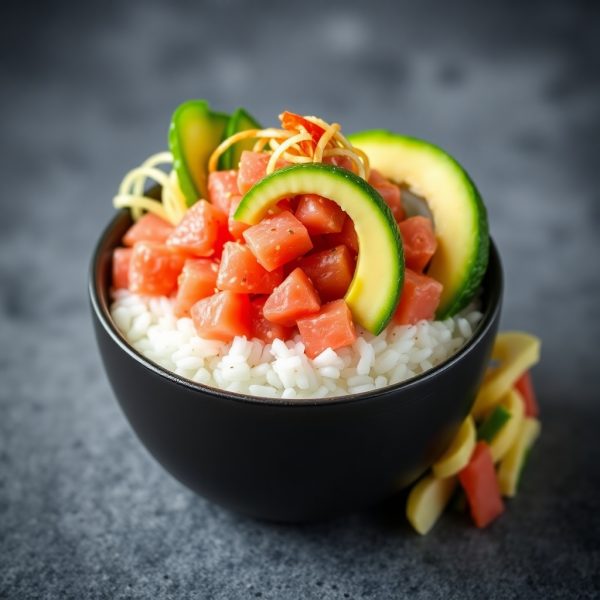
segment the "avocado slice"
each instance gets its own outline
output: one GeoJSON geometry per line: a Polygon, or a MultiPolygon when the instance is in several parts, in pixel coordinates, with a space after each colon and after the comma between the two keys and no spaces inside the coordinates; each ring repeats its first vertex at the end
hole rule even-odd
{"type": "MultiPolygon", "coordinates": [[[[231,116],[227,125],[223,139],[226,139],[237,133],[251,129],[262,129],[262,127],[246,110],[240,107],[231,116]]],[[[238,142],[226,150],[221,156],[219,160],[219,170],[223,170],[238,169],[241,155],[244,150],[251,150],[255,142],[254,138],[238,142]]]]}
{"type": "Polygon", "coordinates": [[[334,201],[353,219],[359,243],[359,253],[355,274],[344,299],[351,311],[355,320],[366,329],[377,335],[388,325],[397,307],[404,279],[404,256],[398,228],[390,209],[377,191],[363,179],[343,168],[324,163],[306,163],[287,166],[277,170],[254,185],[243,198],[234,216],[237,220],[253,225],[261,221],[269,209],[281,199],[303,193],[315,193],[334,201]]]}
{"type": "Polygon", "coordinates": [[[426,273],[444,285],[436,318],[441,319],[454,315],[468,305],[478,290],[487,267],[489,250],[489,233],[486,210],[478,190],[462,167],[448,154],[433,144],[418,139],[400,135],[384,130],[370,130],[348,136],[349,141],[368,155],[371,166],[396,183],[405,185],[414,193],[425,199],[432,216],[438,247],[426,273]]]}
{"type": "Polygon", "coordinates": [[[211,154],[220,143],[223,138],[229,119],[228,115],[210,110],[208,102],[204,100],[192,100],[183,103],[175,111],[171,121],[169,133],[169,147],[174,159],[174,168],[177,174],[180,186],[188,205],[191,206],[201,198],[208,199],[207,181],[208,175],[208,162],[211,154]]]}

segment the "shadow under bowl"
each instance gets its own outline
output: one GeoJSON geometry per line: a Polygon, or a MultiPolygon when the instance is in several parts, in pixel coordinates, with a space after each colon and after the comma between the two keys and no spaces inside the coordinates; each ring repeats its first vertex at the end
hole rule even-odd
{"type": "Polygon", "coordinates": [[[375,391],[329,399],[303,400],[264,399],[221,391],[187,380],[154,364],[131,347],[114,325],[109,313],[112,252],[119,244],[131,221],[127,211],[122,211],[113,219],[98,242],[92,261],[89,288],[96,339],[109,381],[125,415],[142,443],[167,471],[190,489],[214,502],[235,511],[266,520],[297,522],[326,519],[374,505],[415,481],[444,452],[470,410],[490,359],[500,315],[503,287],[502,269],[495,245],[491,242],[489,264],[483,283],[483,317],[469,341],[446,361],[429,371],[406,382],[375,391]]]}

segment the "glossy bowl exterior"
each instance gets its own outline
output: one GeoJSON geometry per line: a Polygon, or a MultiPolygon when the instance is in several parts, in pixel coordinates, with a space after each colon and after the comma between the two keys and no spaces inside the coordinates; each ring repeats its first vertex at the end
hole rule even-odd
{"type": "Polygon", "coordinates": [[[186,380],[153,364],[129,346],[113,324],[108,309],[112,250],[118,245],[131,220],[124,210],[111,222],[97,246],[92,265],[89,289],[96,337],[108,378],[125,414],[140,440],[164,468],[193,491],[229,509],[263,519],[292,522],[324,519],[372,505],[413,482],[442,454],[471,408],[488,363],[498,325],[502,293],[502,272],[496,248],[491,244],[490,263],[484,282],[484,317],[470,341],[442,365],[405,383],[372,392],[338,398],[298,401],[256,398],[220,391],[186,380]]]}

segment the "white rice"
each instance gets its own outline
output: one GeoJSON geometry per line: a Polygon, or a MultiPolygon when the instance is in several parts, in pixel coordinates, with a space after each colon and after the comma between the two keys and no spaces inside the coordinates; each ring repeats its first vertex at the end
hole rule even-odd
{"type": "Polygon", "coordinates": [[[334,351],[329,348],[312,360],[305,355],[302,341],[299,335],[287,342],[276,340],[270,345],[259,340],[237,337],[230,343],[203,339],[197,335],[191,318],[176,318],[173,314],[173,301],[168,298],[135,295],[126,290],[114,291],[111,312],[114,323],[130,344],[148,359],[168,370],[193,381],[227,391],[272,398],[301,399],[320,398],[365,392],[402,382],[432,368],[456,352],[472,334],[482,315],[476,302],[454,317],[441,321],[422,321],[412,326],[388,326],[378,337],[357,326],[358,340],[351,346],[334,351]]]}

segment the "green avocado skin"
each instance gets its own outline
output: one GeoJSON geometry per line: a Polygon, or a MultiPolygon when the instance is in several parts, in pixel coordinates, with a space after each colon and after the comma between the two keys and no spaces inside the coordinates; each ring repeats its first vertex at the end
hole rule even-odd
{"type": "MultiPolygon", "coordinates": [[[[475,223],[466,224],[465,234],[472,238],[472,250],[467,260],[462,266],[462,274],[459,285],[456,285],[447,301],[436,310],[436,319],[442,320],[458,313],[470,303],[479,289],[488,265],[489,251],[489,229],[486,209],[478,189],[461,165],[450,155],[438,146],[417,138],[398,134],[382,129],[375,129],[348,135],[348,140],[355,146],[368,152],[368,147],[377,148],[377,151],[394,153],[395,148],[401,149],[402,154],[411,153],[426,153],[437,166],[442,167],[446,177],[452,178],[453,182],[459,182],[461,190],[461,202],[470,204],[476,214],[475,223]]],[[[377,161],[371,160],[371,167],[377,168],[377,161]]],[[[451,284],[441,281],[445,286],[451,284]]],[[[434,214],[434,219],[439,216],[434,214]]]]}
{"type": "Polygon", "coordinates": [[[390,322],[397,308],[404,280],[404,254],[399,230],[391,211],[381,196],[368,182],[346,169],[325,163],[305,163],[286,166],[275,171],[254,185],[243,198],[234,215],[235,219],[251,224],[261,219],[264,210],[281,198],[300,193],[317,193],[338,203],[354,220],[359,241],[360,251],[356,271],[345,299],[358,323],[377,336],[390,322]],[[363,229],[368,221],[371,229],[363,229]]]}
{"type": "MultiPolygon", "coordinates": [[[[489,258],[489,247],[490,243],[489,228],[486,209],[481,196],[475,185],[467,174],[463,171],[471,186],[472,190],[472,198],[478,208],[478,237],[476,241],[476,251],[471,262],[470,268],[462,292],[458,292],[453,303],[448,305],[444,312],[435,315],[439,319],[444,319],[459,312],[468,306],[477,293],[480,287],[487,269],[489,258]]],[[[458,163],[456,163],[458,167],[462,169],[458,163]]]]}
{"type": "Polygon", "coordinates": [[[210,110],[209,103],[205,100],[190,100],[180,105],[175,111],[172,118],[168,137],[169,147],[174,159],[174,168],[177,174],[180,186],[189,207],[202,198],[208,198],[208,163],[209,157],[222,140],[230,117],[226,114],[210,110]]]}
{"type": "MultiPolygon", "coordinates": [[[[237,133],[251,129],[262,129],[262,127],[244,108],[239,107],[232,115],[228,122],[223,139],[227,139],[237,133]]],[[[251,150],[255,142],[254,138],[238,142],[226,150],[219,159],[219,170],[229,170],[238,168],[241,155],[244,150],[251,150]]]]}

